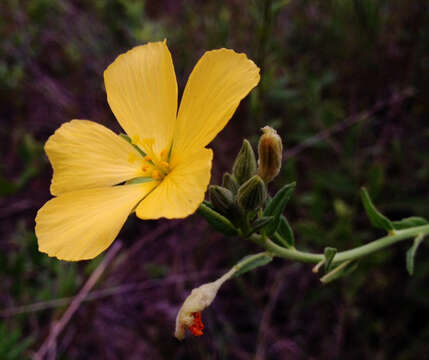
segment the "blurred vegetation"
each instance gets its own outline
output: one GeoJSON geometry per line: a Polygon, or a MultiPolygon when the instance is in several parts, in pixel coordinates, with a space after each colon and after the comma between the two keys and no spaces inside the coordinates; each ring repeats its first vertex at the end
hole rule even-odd
{"type": "MultiPolygon", "coordinates": [[[[36,211],[49,199],[50,167],[43,153],[43,144],[60,124],[74,118],[88,118],[119,131],[107,104],[102,79],[103,70],[118,54],[137,44],[168,38],[181,90],[192,68],[204,51],[223,46],[247,53],[262,69],[261,83],[241,105],[237,114],[212,145],[215,151],[214,180],[230,167],[244,135],[255,144],[260,126],[272,124],[284,138],[287,158],[282,172],[273,187],[296,179],[298,191],[288,207],[288,217],[297,235],[297,247],[320,251],[325,245],[344,249],[373,240],[381,234],[369,226],[359,199],[359,187],[366,184],[377,206],[392,219],[415,215],[429,217],[429,129],[427,125],[429,106],[429,6],[425,0],[311,0],[157,1],[119,0],[4,0],[0,2],[0,284],[0,310],[75,295],[103,256],[90,262],[63,263],[38,252],[33,228],[36,211]],[[339,130],[306,146],[305,140],[339,125],[339,130]]],[[[374,255],[360,263],[359,269],[347,278],[322,288],[308,266],[279,261],[237,280],[222,290],[212,309],[205,314],[206,336],[179,344],[171,338],[175,312],[189,289],[216,275],[255,248],[249,244],[242,244],[212,234],[196,217],[186,220],[151,243],[145,235],[166,226],[166,222],[138,222],[132,216],[120,237],[127,249],[142,240],[145,246],[116,264],[104,278],[100,288],[135,282],[161,280],[155,288],[103,298],[83,305],[59,340],[56,356],[60,359],[96,358],[207,359],[249,359],[256,354],[262,359],[426,359],[429,352],[429,287],[429,252],[424,243],[417,254],[415,275],[410,279],[405,269],[406,243],[374,255]],[[212,274],[171,285],[166,278],[197,272],[212,274]]],[[[0,318],[0,359],[27,359],[38,349],[65,309],[64,305],[41,311],[28,311],[0,318]]]]}

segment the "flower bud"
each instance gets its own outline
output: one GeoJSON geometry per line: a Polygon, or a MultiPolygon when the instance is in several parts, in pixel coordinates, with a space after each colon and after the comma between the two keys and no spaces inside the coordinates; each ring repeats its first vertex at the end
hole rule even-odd
{"type": "Polygon", "coordinates": [[[219,186],[215,185],[211,185],[209,188],[209,194],[210,200],[215,210],[216,210],[223,215],[229,215],[234,202],[234,196],[231,191],[224,187],[219,186]]]}
{"type": "Polygon", "coordinates": [[[263,179],[265,183],[268,183],[274,179],[278,174],[281,168],[282,160],[282,141],[280,137],[274,129],[268,126],[264,126],[266,127],[262,128],[263,134],[260,138],[258,146],[258,175],[263,179]]]}
{"type": "Polygon", "coordinates": [[[237,190],[238,190],[239,186],[234,176],[229,173],[225,173],[223,176],[222,182],[222,186],[228,189],[234,194],[236,194],[237,190]]]}
{"type": "Polygon", "coordinates": [[[256,174],[257,169],[255,155],[251,145],[248,141],[244,138],[242,146],[235,160],[232,170],[232,172],[235,178],[240,186],[242,184],[256,174]]]}
{"type": "Polygon", "coordinates": [[[253,210],[257,208],[262,206],[265,201],[267,194],[266,186],[262,179],[258,175],[254,175],[242,185],[240,187],[237,194],[237,201],[241,208],[246,211],[253,210]]]}

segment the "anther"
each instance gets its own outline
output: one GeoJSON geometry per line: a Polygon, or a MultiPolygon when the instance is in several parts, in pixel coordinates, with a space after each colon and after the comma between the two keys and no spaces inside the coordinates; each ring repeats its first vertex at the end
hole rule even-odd
{"type": "Polygon", "coordinates": [[[162,150],[160,154],[161,158],[161,159],[166,160],[168,157],[168,152],[165,148],[164,150],[162,150]]]}
{"type": "Polygon", "coordinates": [[[169,163],[165,161],[161,161],[159,165],[163,168],[167,170],[168,168],[169,170],[169,163]]]}
{"type": "Polygon", "coordinates": [[[160,172],[157,170],[153,170],[152,173],[152,178],[156,180],[161,180],[162,177],[160,172]]]}

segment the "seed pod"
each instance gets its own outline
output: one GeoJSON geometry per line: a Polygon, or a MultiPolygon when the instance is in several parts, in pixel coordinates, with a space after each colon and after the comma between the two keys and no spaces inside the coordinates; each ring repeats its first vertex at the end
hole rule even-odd
{"type": "Polygon", "coordinates": [[[282,145],[282,141],[280,137],[274,129],[268,126],[264,126],[266,127],[262,128],[263,134],[260,138],[258,146],[258,175],[263,179],[265,183],[268,183],[274,179],[278,174],[281,168],[282,160],[282,153],[283,149],[282,145]]]}
{"type": "Polygon", "coordinates": [[[231,191],[226,188],[219,186],[215,185],[211,185],[209,188],[209,194],[210,200],[215,210],[216,210],[223,215],[229,216],[231,214],[231,210],[233,206],[234,200],[234,196],[231,191]]]}
{"type": "Polygon", "coordinates": [[[248,140],[244,139],[242,146],[235,160],[232,170],[233,175],[237,181],[240,185],[242,184],[256,174],[257,168],[256,164],[256,160],[254,152],[248,140]]]}
{"type": "Polygon", "coordinates": [[[233,176],[229,173],[225,173],[223,176],[222,183],[222,187],[224,187],[231,191],[234,194],[236,194],[237,190],[238,190],[239,186],[237,182],[233,176]]]}
{"type": "Polygon", "coordinates": [[[267,194],[266,186],[262,179],[257,175],[255,175],[252,177],[243,184],[240,187],[237,194],[237,201],[240,207],[245,211],[255,210],[263,205],[265,201],[267,194]]]}

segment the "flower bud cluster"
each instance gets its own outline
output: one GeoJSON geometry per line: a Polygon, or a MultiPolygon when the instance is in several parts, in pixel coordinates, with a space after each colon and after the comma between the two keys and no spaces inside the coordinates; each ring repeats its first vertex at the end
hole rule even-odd
{"type": "MultiPolygon", "coordinates": [[[[255,233],[266,235],[274,232],[279,227],[281,214],[295,184],[289,184],[281,189],[276,196],[268,202],[267,184],[277,176],[281,168],[282,154],[282,146],[281,139],[274,129],[267,126],[262,129],[263,133],[260,139],[258,149],[258,162],[256,159],[254,151],[248,140],[244,140],[241,148],[233,164],[231,173],[227,172],[223,175],[221,186],[217,185],[211,185],[208,190],[210,202],[205,202],[200,205],[199,212],[217,231],[229,236],[242,236],[246,238],[255,233]]],[[[221,285],[227,280],[232,277],[236,270],[233,268],[218,280],[200,286],[192,290],[180,309],[176,319],[175,335],[180,341],[184,338],[187,330],[195,336],[202,336],[204,328],[201,312],[212,303],[221,285]]],[[[273,258],[269,256],[269,261],[273,258]]]]}
{"type": "Polygon", "coordinates": [[[236,226],[241,227],[247,223],[247,217],[249,213],[254,213],[259,209],[264,207],[267,200],[267,183],[273,180],[278,174],[281,168],[282,154],[282,144],[281,139],[275,130],[267,126],[262,129],[263,133],[259,141],[258,152],[258,161],[256,161],[255,153],[249,141],[245,139],[239,152],[234,162],[231,173],[225,173],[222,182],[222,186],[215,185],[209,186],[209,195],[212,207],[219,213],[232,221],[236,226]]]}

